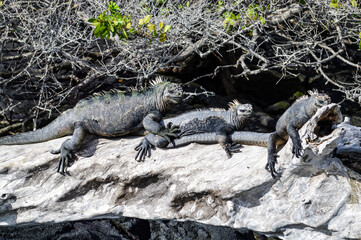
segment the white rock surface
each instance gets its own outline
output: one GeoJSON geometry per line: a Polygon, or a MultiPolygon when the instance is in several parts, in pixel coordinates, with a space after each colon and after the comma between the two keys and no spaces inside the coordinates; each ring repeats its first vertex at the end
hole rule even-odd
{"type": "Polygon", "coordinates": [[[218,144],[212,145],[191,144],[185,147],[166,150],[158,149],[152,152],[151,158],[139,163],[134,160],[135,153],[133,149],[142,138],[132,137],[116,139],[102,139],[91,141],[82,152],[89,154],[96,145],[96,150],[91,157],[79,157],[68,170],[70,175],[64,176],[56,172],[57,156],[50,154],[50,150],[58,148],[66,138],[58,139],[43,143],[18,146],[0,146],[0,225],[14,225],[102,218],[114,218],[120,215],[145,219],[175,219],[180,221],[189,220],[203,223],[256,231],[271,236],[275,236],[285,239],[332,239],[361,238],[361,176],[343,165],[339,159],[333,156],[333,151],[344,135],[351,131],[345,123],[328,135],[317,138],[318,127],[317,123],[327,116],[340,121],[340,114],[336,105],[330,105],[321,109],[300,131],[303,146],[305,150],[304,157],[298,159],[292,156],[290,141],[279,153],[279,163],[277,167],[282,176],[278,179],[273,179],[265,169],[267,154],[266,148],[254,146],[244,146],[241,153],[236,153],[231,159],[227,159],[226,154],[218,144]]]}

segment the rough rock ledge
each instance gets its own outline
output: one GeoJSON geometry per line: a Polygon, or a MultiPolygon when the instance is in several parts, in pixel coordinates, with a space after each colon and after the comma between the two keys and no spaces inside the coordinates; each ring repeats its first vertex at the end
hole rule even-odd
{"type": "Polygon", "coordinates": [[[254,146],[245,146],[229,160],[219,144],[211,145],[192,144],[176,149],[152,151],[152,156],[144,162],[136,162],[134,148],[142,138],[130,137],[115,139],[102,139],[90,141],[70,168],[68,177],[56,173],[57,157],[49,153],[51,149],[57,149],[66,138],[58,139],[43,143],[19,146],[0,146],[0,225],[15,226],[106,218],[116,218],[120,216],[133,217],[144,219],[171,219],[179,221],[188,220],[213,225],[225,226],[242,230],[252,230],[266,235],[287,239],[361,239],[361,175],[343,165],[342,161],[336,157],[336,146],[341,151],[352,140],[360,142],[360,129],[343,122],[332,131],[330,122],[339,123],[342,117],[336,104],[331,104],[319,110],[315,116],[299,131],[305,151],[303,157],[298,159],[292,156],[290,140],[280,151],[277,168],[281,175],[279,179],[273,179],[265,169],[267,154],[266,148],[254,146]],[[343,140],[345,135],[354,139],[343,140]],[[92,156],[81,157],[89,153],[92,152],[92,156]]]}

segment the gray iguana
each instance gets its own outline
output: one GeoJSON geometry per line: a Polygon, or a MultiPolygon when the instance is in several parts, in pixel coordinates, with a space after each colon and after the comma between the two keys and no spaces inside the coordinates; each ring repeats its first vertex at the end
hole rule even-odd
{"type": "Polygon", "coordinates": [[[163,120],[163,124],[169,128],[171,128],[173,123],[178,126],[179,134],[177,139],[173,140],[171,144],[163,137],[152,134],[147,134],[143,140],[135,148],[138,152],[135,158],[137,160],[144,160],[146,155],[150,156],[150,151],[151,147],[170,148],[170,144],[174,147],[186,144],[192,142],[197,142],[194,136],[198,136],[200,142],[208,143],[206,139],[211,138],[209,143],[219,143],[223,148],[225,150],[228,157],[232,157],[232,152],[238,150],[239,146],[233,144],[229,136],[232,133],[236,130],[239,130],[243,128],[247,119],[252,115],[253,111],[252,105],[248,104],[240,104],[236,99],[228,105],[230,106],[229,110],[219,109],[198,110],[187,112],[175,117],[163,120]],[[203,136],[197,134],[205,133],[209,133],[214,131],[214,135],[203,136]],[[188,141],[179,142],[185,137],[188,141]]]}
{"type": "Polygon", "coordinates": [[[152,83],[150,88],[137,91],[134,90],[127,92],[114,91],[95,96],[82,100],[72,109],[67,110],[51,123],[43,128],[38,130],[0,138],[0,145],[11,145],[43,142],[52,139],[72,134],[72,138],[63,142],[60,149],[51,151],[51,153],[60,155],[57,171],[63,173],[65,168],[69,166],[69,161],[72,157],[72,152],[80,148],[86,136],[87,132],[98,135],[108,137],[122,136],[129,133],[139,131],[143,128],[152,133],[159,135],[168,139],[177,135],[175,132],[176,128],[168,129],[159,123],[162,118],[164,112],[183,100],[183,89],[179,84],[162,81],[159,77],[152,83]]]}
{"type": "Polygon", "coordinates": [[[303,153],[301,152],[303,151],[299,134],[298,135],[298,130],[316,113],[318,109],[331,103],[331,99],[328,95],[323,93],[319,93],[316,89],[315,91],[307,91],[311,96],[304,96],[296,100],[296,102],[292,104],[290,108],[288,108],[278,120],[276,124],[276,131],[270,134],[268,144],[268,159],[266,169],[269,170],[273,178],[275,178],[277,173],[275,169],[275,165],[277,162],[276,146],[287,141],[290,136],[293,145],[292,149],[292,153],[297,157],[301,157],[303,153]]]}

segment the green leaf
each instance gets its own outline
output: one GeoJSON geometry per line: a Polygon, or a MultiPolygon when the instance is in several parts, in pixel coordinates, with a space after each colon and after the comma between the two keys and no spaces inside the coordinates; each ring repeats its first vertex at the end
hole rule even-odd
{"type": "Polygon", "coordinates": [[[187,0],[186,7],[188,8],[190,6],[190,2],[188,1],[187,0]]]}
{"type": "Polygon", "coordinates": [[[151,15],[147,15],[144,19],[144,24],[146,24],[150,21],[151,15]]]}
{"type": "Polygon", "coordinates": [[[99,24],[95,29],[94,31],[94,35],[97,37],[98,37],[99,31],[100,29],[99,24]]]}
{"type": "Polygon", "coordinates": [[[150,32],[154,32],[156,27],[156,25],[154,25],[151,23],[149,23],[148,26],[148,28],[150,32]]]}
{"type": "Polygon", "coordinates": [[[166,25],[164,28],[164,33],[168,32],[167,31],[171,30],[172,26],[171,28],[171,25],[166,25]]]}
{"type": "Polygon", "coordinates": [[[134,28],[132,28],[128,30],[128,33],[133,34],[137,33],[137,30],[134,28]]]}
{"type": "Polygon", "coordinates": [[[109,24],[108,27],[109,25],[108,29],[112,32],[114,32],[114,28],[112,24],[110,22],[109,24]]]}
{"type": "MultiPolygon", "coordinates": [[[[88,19],[88,22],[92,23],[97,22],[97,19],[93,18],[89,18],[91,19],[88,19]]],[[[0,3],[1,3],[1,2],[0,1],[0,3]]]]}
{"type": "Polygon", "coordinates": [[[328,5],[332,8],[338,8],[338,4],[336,3],[337,4],[333,3],[331,3],[328,5]]]}
{"type": "Polygon", "coordinates": [[[259,19],[261,23],[261,24],[265,24],[266,20],[262,17],[260,15],[259,19]]]}
{"type": "Polygon", "coordinates": [[[107,37],[105,36],[109,34],[110,34],[106,27],[104,25],[103,28],[100,29],[99,32],[101,38],[107,37]]]}
{"type": "Polygon", "coordinates": [[[359,34],[359,38],[361,39],[361,31],[359,34]]]}
{"type": "Polygon", "coordinates": [[[132,23],[130,21],[126,26],[127,29],[130,29],[132,25],[132,23]]]}
{"type": "Polygon", "coordinates": [[[255,18],[255,14],[256,14],[254,10],[255,9],[250,8],[252,9],[248,9],[247,12],[248,17],[254,20],[255,18]]]}
{"type": "Polygon", "coordinates": [[[162,29],[163,27],[163,23],[161,21],[159,24],[159,28],[162,29]]]}
{"type": "Polygon", "coordinates": [[[117,5],[112,1],[110,1],[108,5],[108,9],[112,12],[119,11],[119,6],[117,5]]]}
{"type": "Polygon", "coordinates": [[[3,5],[3,1],[0,1],[0,7],[3,5]]]}
{"type": "Polygon", "coordinates": [[[128,36],[125,30],[123,28],[123,35],[127,40],[128,38],[128,36]]]}
{"type": "Polygon", "coordinates": [[[350,0],[350,2],[353,7],[357,7],[357,0],[350,0]]]}
{"type": "Polygon", "coordinates": [[[166,41],[166,35],[164,32],[160,34],[159,37],[159,41],[163,43],[164,42],[166,41]]]}
{"type": "Polygon", "coordinates": [[[98,21],[104,21],[105,19],[105,12],[101,13],[98,17],[98,21]]]}
{"type": "Polygon", "coordinates": [[[359,43],[359,50],[361,50],[361,40],[359,43]]]}
{"type": "Polygon", "coordinates": [[[235,20],[233,19],[229,19],[229,21],[228,21],[230,26],[233,26],[235,22],[235,20]]]}
{"type": "Polygon", "coordinates": [[[305,5],[306,4],[305,0],[299,0],[299,2],[301,5],[305,5]]]}
{"type": "Polygon", "coordinates": [[[336,9],[340,7],[338,3],[338,0],[332,0],[330,4],[328,5],[332,8],[336,8],[336,9]]]}
{"type": "Polygon", "coordinates": [[[142,19],[139,20],[139,24],[140,26],[144,25],[144,20],[142,19]]]}

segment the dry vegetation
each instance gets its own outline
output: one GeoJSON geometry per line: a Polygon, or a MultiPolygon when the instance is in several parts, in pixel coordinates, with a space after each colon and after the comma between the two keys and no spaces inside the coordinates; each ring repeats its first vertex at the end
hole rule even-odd
{"type": "Polygon", "coordinates": [[[86,93],[91,93],[106,83],[120,88],[130,85],[144,86],[157,72],[173,75],[182,71],[188,59],[196,57],[206,58],[212,55],[219,59],[219,65],[204,75],[197,75],[196,70],[190,82],[203,78],[209,78],[222,72],[229,72],[228,78],[222,82],[229,90],[232,86],[230,80],[245,78],[264,72],[270,72],[281,80],[288,77],[309,78],[324,78],[337,90],[343,92],[346,98],[355,101],[361,102],[360,54],[361,10],[361,3],[356,1],[325,1],[228,1],[224,2],[214,1],[115,1],[120,7],[120,13],[131,16],[132,22],[136,23],[147,15],[151,15],[151,22],[157,24],[161,22],[172,26],[164,43],[155,40],[150,44],[146,34],[135,34],[125,42],[116,38],[104,39],[95,38],[93,33],[94,27],[88,20],[97,16],[107,8],[108,1],[98,0],[35,0],[29,1],[5,0],[0,7],[0,113],[3,117],[2,126],[18,127],[20,123],[32,120],[35,128],[39,120],[47,118],[61,111],[60,107],[65,103],[73,104],[86,93]],[[228,58],[227,53],[232,54],[233,58],[228,58]]]}

